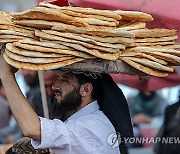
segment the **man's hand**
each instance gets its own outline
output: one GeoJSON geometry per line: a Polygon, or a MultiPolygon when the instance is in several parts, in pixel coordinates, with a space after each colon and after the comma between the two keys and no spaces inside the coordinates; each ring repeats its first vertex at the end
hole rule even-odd
{"type": "Polygon", "coordinates": [[[143,114],[138,114],[134,116],[133,119],[132,119],[135,124],[146,123],[150,123],[152,120],[153,119],[143,114]]]}
{"type": "Polygon", "coordinates": [[[13,136],[12,135],[8,135],[5,140],[6,142],[6,144],[13,144],[14,142],[13,136]]]}
{"type": "Polygon", "coordinates": [[[0,77],[6,75],[4,76],[8,76],[10,74],[14,73],[18,71],[19,70],[11,66],[5,61],[3,57],[3,53],[5,52],[4,49],[5,51],[5,46],[1,49],[0,62],[0,77]]]}

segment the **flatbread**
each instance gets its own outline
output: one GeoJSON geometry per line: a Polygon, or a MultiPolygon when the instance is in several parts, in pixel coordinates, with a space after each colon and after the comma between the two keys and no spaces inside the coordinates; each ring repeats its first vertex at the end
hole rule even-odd
{"type": "Polygon", "coordinates": [[[88,24],[78,19],[76,19],[63,13],[62,11],[55,9],[46,8],[42,7],[36,7],[19,13],[16,13],[12,14],[13,17],[18,20],[31,19],[51,21],[61,22],[74,25],[80,27],[87,27],[88,25],[88,24]]]}
{"type": "Polygon", "coordinates": [[[6,49],[12,52],[12,53],[24,56],[31,57],[51,57],[49,58],[56,57],[60,57],[67,56],[69,55],[63,54],[49,53],[35,51],[31,50],[27,50],[20,48],[15,47],[13,44],[14,43],[10,43],[6,44],[6,49]]]}
{"type": "Polygon", "coordinates": [[[158,52],[167,53],[175,55],[180,56],[180,51],[172,49],[167,49],[161,46],[159,47],[136,47],[129,49],[129,51],[134,52],[140,52],[138,51],[142,52],[144,51],[151,52],[158,52]]]}
{"type": "Polygon", "coordinates": [[[30,27],[18,25],[15,25],[15,27],[24,29],[30,31],[32,31],[34,33],[35,30],[37,30],[37,28],[30,27]]]}
{"type": "Polygon", "coordinates": [[[33,35],[34,35],[34,29],[29,28],[31,29],[27,28],[29,27],[25,27],[18,25],[0,25],[0,30],[9,30],[23,33],[27,33],[33,35]]]}
{"type": "Polygon", "coordinates": [[[172,66],[165,66],[156,62],[152,61],[149,60],[144,58],[130,57],[129,59],[135,62],[151,68],[153,68],[157,70],[168,72],[173,72],[173,70],[174,70],[172,66]]]}
{"type": "Polygon", "coordinates": [[[39,6],[47,7],[51,8],[55,8],[59,10],[66,10],[70,11],[77,12],[90,15],[94,14],[95,15],[99,15],[107,17],[113,18],[117,20],[121,20],[122,18],[121,16],[114,12],[109,10],[100,10],[89,8],[73,7],[70,6],[66,7],[57,7],[51,4],[43,3],[39,3],[39,6]]]}
{"type": "Polygon", "coordinates": [[[55,69],[69,65],[74,63],[79,62],[85,60],[82,58],[76,58],[60,62],[45,64],[40,64],[26,63],[20,62],[12,59],[8,57],[6,53],[4,52],[3,56],[4,58],[7,62],[8,63],[13,66],[20,69],[35,70],[48,70],[55,69]]]}
{"type": "Polygon", "coordinates": [[[177,30],[173,30],[165,29],[161,28],[163,29],[156,28],[154,29],[143,29],[135,30],[131,30],[132,33],[134,33],[136,38],[140,38],[153,37],[160,37],[171,36],[175,36],[177,34],[177,30]]]}
{"type": "Polygon", "coordinates": [[[49,29],[53,26],[59,25],[59,22],[53,22],[42,20],[14,20],[14,23],[17,24],[30,27],[34,27],[40,29],[49,29]]]}
{"type": "Polygon", "coordinates": [[[94,29],[104,31],[111,31],[115,29],[117,27],[111,26],[97,25],[90,25],[89,24],[88,29],[94,29]]]}
{"type": "Polygon", "coordinates": [[[110,36],[104,37],[94,36],[83,34],[76,34],[77,36],[81,36],[85,38],[89,38],[89,39],[97,41],[106,43],[110,43],[117,44],[118,43],[123,44],[127,45],[125,44],[133,43],[133,40],[131,38],[119,37],[108,37],[110,36]]]}
{"type": "Polygon", "coordinates": [[[169,63],[164,60],[160,59],[159,59],[147,54],[146,52],[146,54],[141,52],[142,51],[136,52],[130,51],[126,52],[125,50],[125,52],[123,51],[120,55],[120,57],[140,57],[138,58],[142,57],[140,58],[146,58],[152,61],[154,61],[158,63],[163,65],[167,65],[169,63]]]}
{"type": "Polygon", "coordinates": [[[163,46],[164,44],[164,46],[169,45],[173,45],[176,43],[172,41],[168,41],[166,42],[152,42],[148,43],[150,42],[144,43],[132,43],[127,45],[127,47],[133,47],[146,46],[154,46],[159,45],[163,46]]]}
{"type": "Polygon", "coordinates": [[[131,30],[144,29],[146,27],[146,23],[142,22],[133,22],[133,23],[127,25],[121,26],[117,26],[119,27],[115,30],[131,30]]]}
{"type": "Polygon", "coordinates": [[[78,57],[82,57],[88,59],[88,58],[92,58],[92,56],[86,53],[77,51],[78,50],[71,50],[59,49],[55,49],[39,46],[35,45],[23,44],[19,42],[14,42],[13,45],[20,48],[28,50],[37,51],[45,53],[53,53],[62,54],[73,55],[78,57]]]}
{"type": "Polygon", "coordinates": [[[116,13],[120,15],[121,15],[122,19],[123,20],[138,21],[148,22],[149,21],[153,21],[153,17],[149,14],[143,12],[133,11],[129,11],[115,10],[117,11],[113,11],[116,13]]]}
{"type": "MultiPolygon", "coordinates": [[[[130,25],[138,23],[140,23],[136,21],[132,21],[122,20],[120,21],[119,22],[119,26],[118,24],[117,28],[122,27],[130,26],[130,25]]],[[[143,22],[141,22],[141,23],[145,23],[143,22]]]]}
{"type": "Polygon", "coordinates": [[[20,62],[25,62],[37,64],[42,64],[58,62],[69,60],[75,58],[74,56],[70,56],[64,57],[66,56],[58,57],[54,58],[56,57],[29,57],[16,54],[13,53],[6,49],[5,50],[5,51],[9,58],[10,57],[12,59],[16,60],[20,62]]]}
{"type": "Polygon", "coordinates": [[[31,33],[19,32],[12,30],[0,30],[0,35],[4,34],[9,35],[23,36],[31,38],[37,39],[37,37],[35,37],[35,35],[31,33]]]}
{"type": "Polygon", "coordinates": [[[20,40],[19,42],[24,44],[35,45],[49,48],[60,49],[67,50],[71,50],[73,49],[66,46],[60,45],[56,43],[52,43],[47,41],[47,39],[45,42],[33,40],[34,39],[22,39],[24,40],[20,40]]]}
{"type": "Polygon", "coordinates": [[[104,21],[115,22],[117,26],[118,24],[119,26],[119,22],[116,20],[110,17],[106,17],[101,15],[99,15],[85,14],[72,11],[68,10],[62,10],[64,14],[66,14],[70,16],[84,18],[91,18],[98,19],[104,21]]]}
{"type": "Polygon", "coordinates": [[[4,34],[0,35],[0,39],[25,39],[26,37],[25,36],[11,35],[7,35],[5,34],[3,35],[4,34]]]}
{"type": "Polygon", "coordinates": [[[81,34],[85,34],[101,36],[105,37],[106,36],[116,36],[129,37],[133,37],[136,36],[132,33],[127,31],[121,30],[116,30],[118,31],[112,30],[105,30],[93,28],[80,27],[76,27],[72,25],[68,25],[61,23],[58,24],[60,25],[54,26],[50,29],[54,30],[66,32],[76,33],[81,34]]]}
{"type": "Polygon", "coordinates": [[[114,53],[120,51],[120,49],[115,49],[104,47],[99,46],[92,44],[88,43],[75,40],[67,39],[59,36],[51,35],[53,34],[48,34],[44,32],[40,31],[35,31],[35,35],[45,39],[56,41],[61,41],[67,43],[65,44],[70,43],[81,45],[87,48],[101,50],[99,51],[114,53]]]}
{"type": "Polygon", "coordinates": [[[15,42],[19,40],[20,39],[11,39],[13,38],[9,39],[4,39],[0,38],[0,43],[9,43],[7,42],[11,43],[9,42],[15,42]]]}
{"type": "Polygon", "coordinates": [[[67,43],[59,41],[54,41],[57,43],[65,45],[73,48],[79,51],[82,51],[92,55],[96,57],[104,59],[109,60],[115,61],[118,60],[118,59],[120,52],[113,53],[103,52],[98,51],[100,50],[90,49],[86,48],[81,45],[72,43],[67,43]]]}
{"type": "MultiPolygon", "coordinates": [[[[88,23],[90,25],[95,25],[100,26],[98,25],[107,26],[114,27],[118,26],[117,22],[115,22],[111,21],[111,22],[98,19],[94,18],[80,18],[81,21],[88,23]]],[[[75,19],[79,19],[78,17],[74,17],[75,19]]]]}
{"type": "Polygon", "coordinates": [[[155,69],[149,68],[143,65],[137,63],[133,61],[126,57],[121,57],[121,61],[122,60],[131,66],[147,74],[154,76],[160,77],[164,77],[168,75],[168,73],[167,72],[159,71],[155,69]]]}
{"type": "Polygon", "coordinates": [[[13,25],[12,18],[8,13],[1,11],[0,12],[0,24],[2,25],[6,24],[11,25],[13,25]]]}
{"type": "Polygon", "coordinates": [[[23,39],[27,37],[21,36],[12,35],[0,34],[0,35],[0,39],[23,39]]]}
{"type": "MultiPolygon", "coordinates": [[[[82,42],[88,42],[94,44],[98,46],[110,48],[117,49],[125,49],[125,45],[120,44],[116,44],[104,43],[97,41],[87,38],[82,37],[81,35],[77,35],[72,33],[63,33],[51,30],[43,30],[41,31],[49,34],[52,34],[58,36],[68,38],[74,40],[78,40],[82,42]]],[[[73,43],[75,43],[74,41],[73,43]]]]}
{"type": "Polygon", "coordinates": [[[140,42],[144,43],[148,43],[155,42],[153,43],[158,42],[163,42],[172,41],[178,38],[178,36],[168,36],[166,37],[152,38],[146,38],[138,39],[134,39],[134,43],[142,43],[140,42]]]}
{"type": "Polygon", "coordinates": [[[175,45],[171,45],[161,46],[154,46],[154,47],[168,49],[180,49],[180,45],[178,44],[173,44],[175,45]]]}
{"type": "MultiPolygon", "coordinates": [[[[171,63],[174,65],[180,65],[180,57],[167,53],[157,52],[148,52],[149,54],[161,59],[162,59],[171,63]]],[[[147,53],[147,51],[144,51],[144,53],[147,53]]]]}

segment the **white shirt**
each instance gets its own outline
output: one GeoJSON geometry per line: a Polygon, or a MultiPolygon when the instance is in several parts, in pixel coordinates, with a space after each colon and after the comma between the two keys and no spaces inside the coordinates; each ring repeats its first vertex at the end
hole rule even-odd
{"type": "Polygon", "coordinates": [[[33,140],[31,142],[34,148],[37,149],[47,148],[51,148],[55,154],[120,154],[119,147],[113,148],[108,145],[108,137],[111,133],[115,133],[115,129],[109,120],[99,108],[98,103],[94,101],[81,109],[68,118],[64,123],[60,120],[57,119],[51,120],[40,117],[41,125],[41,141],[33,140]]]}

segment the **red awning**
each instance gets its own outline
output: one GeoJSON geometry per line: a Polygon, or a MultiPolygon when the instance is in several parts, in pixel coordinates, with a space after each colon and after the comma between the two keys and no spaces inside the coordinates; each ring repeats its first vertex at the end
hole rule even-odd
{"type": "Polygon", "coordinates": [[[38,0],[38,3],[42,2],[46,2],[59,6],[68,6],[68,1],[66,0],[38,0]]]}
{"type": "Polygon", "coordinates": [[[171,87],[180,85],[180,75],[179,75],[176,73],[171,73],[166,77],[154,77],[152,76],[146,79],[139,79],[139,77],[135,76],[128,75],[116,74],[112,74],[112,76],[115,82],[118,83],[128,86],[132,88],[134,88],[143,91],[154,91],[167,87],[171,87]]]}

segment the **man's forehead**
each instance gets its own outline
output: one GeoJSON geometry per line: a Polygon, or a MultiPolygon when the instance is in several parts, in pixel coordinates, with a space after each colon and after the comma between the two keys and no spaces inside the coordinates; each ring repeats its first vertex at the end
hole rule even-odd
{"type": "Polygon", "coordinates": [[[60,77],[70,79],[77,79],[77,78],[74,74],[70,73],[58,73],[58,77],[60,77]]]}

